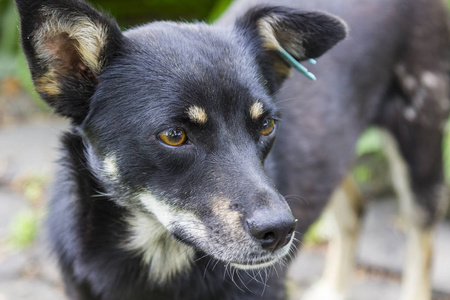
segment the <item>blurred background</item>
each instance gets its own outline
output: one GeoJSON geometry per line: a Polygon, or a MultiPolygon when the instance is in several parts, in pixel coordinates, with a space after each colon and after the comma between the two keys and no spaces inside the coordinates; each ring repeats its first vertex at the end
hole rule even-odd
{"type": "MultiPolygon", "coordinates": [[[[60,279],[53,259],[46,248],[45,233],[41,226],[45,216],[45,204],[49,194],[49,186],[54,172],[58,149],[58,136],[67,126],[67,122],[53,114],[34,92],[24,56],[20,50],[19,39],[18,19],[13,0],[0,0],[0,300],[32,299],[36,300],[65,299],[60,279]]],[[[400,273],[404,255],[404,223],[399,215],[390,180],[387,163],[382,150],[382,143],[379,132],[374,128],[368,130],[361,138],[356,149],[357,158],[353,173],[369,205],[365,215],[361,238],[358,247],[358,265],[352,290],[352,299],[365,300],[374,299],[397,299],[399,292],[400,273]]],[[[127,0],[125,6],[123,0],[97,0],[90,2],[114,16],[123,29],[154,20],[178,20],[185,21],[200,20],[212,23],[226,8],[232,0],[127,0]]],[[[306,287],[319,278],[322,269],[328,234],[331,230],[326,220],[321,220],[308,232],[304,249],[291,273],[290,289],[294,299],[298,297],[306,287]]],[[[450,224],[448,219],[438,226],[436,237],[436,254],[434,259],[433,276],[434,299],[450,299],[450,260],[445,257],[450,251],[450,224]]],[[[445,169],[448,184],[450,182],[450,125],[448,125],[444,143],[445,169]]]]}

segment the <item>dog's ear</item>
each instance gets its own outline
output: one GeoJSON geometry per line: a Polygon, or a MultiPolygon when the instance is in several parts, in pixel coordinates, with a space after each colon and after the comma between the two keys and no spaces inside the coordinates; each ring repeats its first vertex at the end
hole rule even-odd
{"type": "Polygon", "coordinates": [[[60,114],[69,117],[76,123],[80,123],[88,113],[89,101],[96,89],[98,76],[103,71],[109,60],[119,52],[122,39],[122,34],[116,22],[98,12],[86,3],[80,0],[16,0],[21,20],[21,33],[22,45],[27,58],[35,88],[42,98],[60,114]]]}
{"type": "Polygon", "coordinates": [[[281,48],[288,52],[292,57],[299,61],[311,58],[317,58],[323,54],[346,36],[347,30],[345,23],[336,17],[327,14],[316,12],[306,12],[284,7],[256,7],[248,11],[244,16],[237,20],[235,27],[245,38],[249,40],[265,76],[269,83],[269,88],[272,92],[276,90],[282,82],[290,73],[290,66],[283,59],[280,54],[281,48]]]}

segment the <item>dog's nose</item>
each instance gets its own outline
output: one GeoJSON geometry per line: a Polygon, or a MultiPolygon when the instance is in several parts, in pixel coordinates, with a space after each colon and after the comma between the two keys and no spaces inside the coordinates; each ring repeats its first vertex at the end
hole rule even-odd
{"type": "Polygon", "coordinates": [[[254,212],[250,218],[246,220],[250,234],[260,243],[263,249],[273,252],[276,250],[281,248],[287,244],[291,239],[295,229],[296,221],[290,212],[285,212],[266,210],[259,210],[254,212]]]}

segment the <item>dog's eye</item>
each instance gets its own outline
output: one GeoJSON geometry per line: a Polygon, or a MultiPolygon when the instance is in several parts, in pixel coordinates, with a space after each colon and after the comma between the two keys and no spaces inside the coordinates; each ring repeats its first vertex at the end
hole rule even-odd
{"type": "Polygon", "coordinates": [[[179,146],[185,143],[187,138],[186,134],[184,130],[179,128],[171,128],[159,133],[158,138],[164,143],[171,146],[179,146]]]}
{"type": "Polygon", "coordinates": [[[261,134],[266,136],[271,134],[274,131],[275,127],[275,120],[271,118],[267,118],[269,119],[265,119],[262,125],[261,134]]]}

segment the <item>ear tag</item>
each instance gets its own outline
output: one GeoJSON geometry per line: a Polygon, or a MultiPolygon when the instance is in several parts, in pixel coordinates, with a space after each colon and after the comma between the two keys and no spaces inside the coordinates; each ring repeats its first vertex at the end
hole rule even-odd
{"type": "MultiPolygon", "coordinates": [[[[305,67],[292,57],[287,51],[282,48],[279,48],[278,51],[282,58],[291,66],[298,71],[303,74],[308,78],[312,80],[317,80],[317,79],[313,73],[312,73],[305,67]]],[[[312,64],[317,64],[316,60],[312,59],[308,59],[308,61],[312,64]]]]}

